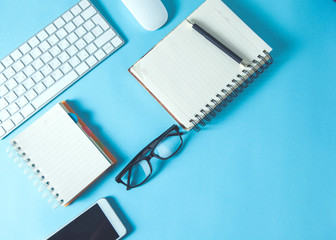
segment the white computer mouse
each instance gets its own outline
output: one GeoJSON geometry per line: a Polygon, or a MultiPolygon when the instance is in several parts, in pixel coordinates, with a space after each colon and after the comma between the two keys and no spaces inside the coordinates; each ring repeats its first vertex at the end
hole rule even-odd
{"type": "Polygon", "coordinates": [[[168,17],[168,13],[165,7],[161,1],[162,0],[122,0],[122,1],[129,10],[144,29],[151,31],[154,31],[162,27],[167,21],[168,17]]]}

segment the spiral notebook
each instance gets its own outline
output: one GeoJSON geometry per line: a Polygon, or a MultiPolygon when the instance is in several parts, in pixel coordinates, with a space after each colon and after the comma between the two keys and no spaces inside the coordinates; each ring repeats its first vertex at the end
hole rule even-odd
{"type": "Polygon", "coordinates": [[[107,150],[93,133],[88,128],[84,123],[74,112],[65,101],[56,105],[21,133],[11,140],[11,144],[8,150],[10,157],[21,166],[25,168],[24,172],[34,179],[35,184],[39,184],[39,190],[43,192],[43,196],[49,198],[49,203],[56,207],[59,205],[66,206],[70,204],[74,199],[92,183],[111,167],[116,161],[115,157],[107,150]]]}
{"type": "Polygon", "coordinates": [[[200,130],[200,125],[204,125],[230,102],[272,63],[270,53],[272,49],[259,37],[238,17],[220,0],[207,0],[187,18],[191,22],[196,23],[225,45],[248,63],[248,67],[244,68],[192,28],[189,23],[185,20],[150,51],[128,70],[186,131],[192,129],[200,130]]]}

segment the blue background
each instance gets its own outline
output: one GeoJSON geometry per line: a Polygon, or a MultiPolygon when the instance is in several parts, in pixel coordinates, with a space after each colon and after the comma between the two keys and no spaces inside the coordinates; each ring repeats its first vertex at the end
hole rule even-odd
{"type": "MultiPolygon", "coordinates": [[[[126,41],[126,45],[81,79],[4,140],[0,141],[0,215],[0,239],[42,239],[66,223],[101,197],[112,196],[111,201],[130,230],[127,239],[228,239],[233,240],[336,239],[336,177],[335,173],[336,139],[335,69],[336,37],[336,2],[329,0],[320,1],[306,0],[293,1],[289,0],[224,0],[227,5],[273,48],[274,64],[248,89],[199,133],[191,132],[185,139],[186,144],[179,154],[165,163],[157,176],[140,188],[129,191],[113,180],[117,174],[137,152],[175,122],[170,116],[126,70],[141,57],[204,1],[202,0],[163,0],[169,11],[169,23],[156,32],[148,32],[141,28],[119,0],[94,0],[96,6],[119,32],[126,41]],[[60,100],[70,100],[70,104],[113,152],[120,162],[68,207],[54,210],[50,207],[27,178],[7,156],[5,150],[10,139],[23,130],[60,100]]],[[[14,0],[8,1],[0,0],[0,58],[5,56],[77,2],[74,0],[14,0]]]]}

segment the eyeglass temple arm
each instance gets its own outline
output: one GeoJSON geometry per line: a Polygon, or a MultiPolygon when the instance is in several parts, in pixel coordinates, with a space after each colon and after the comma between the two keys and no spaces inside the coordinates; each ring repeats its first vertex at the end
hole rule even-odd
{"type": "Polygon", "coordinates": [[[166,136],[179,136],[187,134],[189,132],[178,132],[176,133],[171,133],[166,136]]]}

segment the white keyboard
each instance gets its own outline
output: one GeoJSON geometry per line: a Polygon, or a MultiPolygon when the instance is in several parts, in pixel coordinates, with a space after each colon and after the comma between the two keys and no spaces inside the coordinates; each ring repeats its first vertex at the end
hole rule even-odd
{"type": "Polygon", "coordinates": [[[2,139],[54,98],[124,44],[123,40],[102,16],[89,0],[82,0],[10,54],[0,61],[0,138],[2,139]]]}

